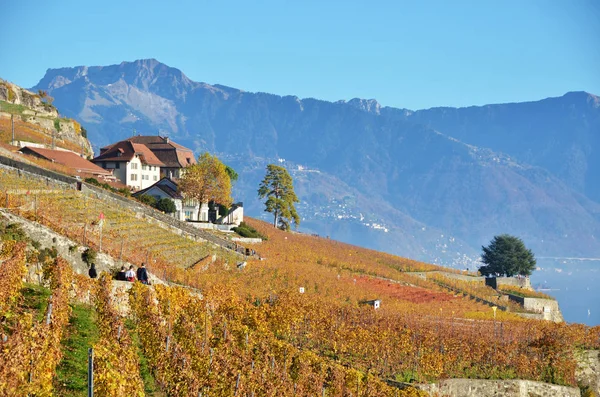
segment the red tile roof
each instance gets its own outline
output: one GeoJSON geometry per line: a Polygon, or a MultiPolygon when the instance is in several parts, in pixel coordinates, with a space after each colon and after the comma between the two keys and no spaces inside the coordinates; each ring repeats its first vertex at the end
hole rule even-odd
{"type": "Polygon", "coordinates": [[[25,147],[20,150],[23,154],[28,154],[43,158],[47,160],[61,164],[80,172],[85,173],[89,173],[95,175],[112,175],[112,172],[106,170],[98,166],[74,153],[69,151],[57,150],[33,147],[25,147]]]}
{"type": "Polygon", "coordinates": [[[163,167],[166,165],[159,160],[151,150],[142,144],[133,143],[129,141],[122,141],[103,148],[101,154],[92,160],[95,163],[105,161],[123,162],[132,160],[137,154],[143,164],[163,167]]]}
{"type": "Polygon", "coordinates": [[[163,163],[165,168],[182,168],[196,163],[196,161],[192,150],[187,148],[172,141],[168,137],[154,136],[135,136],[126,139],[126,140],[107,146],[101,149],[101,156],[123,142],[129,142],[133,144],[144,145],[163,163]]]}

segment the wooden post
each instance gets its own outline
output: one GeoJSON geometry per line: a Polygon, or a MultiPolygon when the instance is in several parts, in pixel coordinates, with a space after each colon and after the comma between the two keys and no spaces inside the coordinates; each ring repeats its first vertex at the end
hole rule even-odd
{"type": "Polygon", "coordinates": [[[120,252],[119,260],[122,260],[123,253],[124,239],[125,238],[122,238],[120,252]]]}
{"type": "Polygon", "coordinates": [[[102,235],[103,227],[103,223],[101,220],[100,229],[99,244],[99,248],[98,252],[102,252],[102,235]]]}
{"type": "Polygon", "coordinates": [[[94,382],[93,377],[94,366],[93,361],[93,348],[89,348],[88,351],[88,397],[93,397],[94,392],[93,387],[94,382]]]}
{"type": "Polygon", "coordinates": [[[238,374],[235,387],[234,396],[237,396],[237,394],[239,386],[241,373],[238,373],[238,374]]]}
{"type": "Polygon", "coordinates": [[[51,321],[52,310],[53,308],[52,299],[52,295],[50,295],[46,318],[46,324],[49,325],[51,321]]]}

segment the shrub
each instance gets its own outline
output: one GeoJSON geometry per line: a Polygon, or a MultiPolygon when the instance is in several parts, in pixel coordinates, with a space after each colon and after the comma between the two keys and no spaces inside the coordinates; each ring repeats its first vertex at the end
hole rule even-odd
{"type": "Polygon", "coordinates": [[[174,202],[169,198],[163,198],[159,200],[156,203],[155,207],[159,210],[164,212],[168,214],[176,212],[176,206],[174,202]]]}
{"type": "Polygon", "coordinates": [[[154,207],[156,206],[157,202],[156,198],[152,196],[145,194],[143,194],[136,197],[138,201],[139,201],[147,205],[154,207]]]}
{"type": "Polygon", "coordinates": [[[129,188],[123,187],[124,188],[119,188],[117,191],[118,193],[127,197],[131,197],[131,192],[129,188]]]}
{"type": "Polygon", "coordinates": [[[83,181],[92,185],[99,186],[101,186],[100,182],[96,179],[92,177],[88,177],[83,181]]]}
{"type": "Polygon", "coordinates": [[[20,225],[16,223],[11,223],[5,226],[0,224],[0,230],[1,240],[29,241],[28,237],[20,225]]]}
{"type": "Polygon", "coordinates": [[[53,248],[45,248],[40,251],[38,255],[38,262],[43,263],[45,263],[57,258],[58,255],[57,250],[55,246],[51,247],[53,248]]]}
{"type": "Polygon", "coordinates": [[[56,118],[58,119],[54,119],[54,126],[56,131],[59,132],[61,131],[60,119],[56,118]]]}
{"type": "Polygon", "coordinates": [[[245,223],[246,222],[241,222],[240,226],[233,228],[232,230],[242,237],[251,238],[260,238],[267,241],[267,237],[258,232],[258,231],[251,226],[245,223]]]}
{"type": "Polygon", "coordinates": [[[97,256],[97,252],[93,249],[91,248],[87,248],[81,255],[82,260],[87,264],[88,264],[88,266],[95,262],[97,256]]]}

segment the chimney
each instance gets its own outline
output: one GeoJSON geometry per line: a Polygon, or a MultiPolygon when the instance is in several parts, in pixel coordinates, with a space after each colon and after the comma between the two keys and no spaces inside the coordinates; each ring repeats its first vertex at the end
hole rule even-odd
{"type": "Polygon", "coordinates": [[[166,143],[170,143],[170,141],[169,137],[165,137],[165,141],[166,143]]]}

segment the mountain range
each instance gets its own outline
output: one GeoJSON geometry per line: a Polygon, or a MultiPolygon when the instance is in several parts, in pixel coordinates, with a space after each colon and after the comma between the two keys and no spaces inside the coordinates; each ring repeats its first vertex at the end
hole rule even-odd
{"type": "Polygon", "coordinates": [[[265,216],[255,194],[267,163],[285,164],[292,173],[300,200],[301,230],[421,260],[463,267],[479,256],[480,246],[499,233],[517,234],[539,256],[600,256],[600,97],[584,92],[570,92],[563,96],[532,102],[453,108],[436,108],[415,111],[381,106],[376,100],[355,99],[335,102],[251,92],[189,80],[182,71],[150,59],[105,66],[50,69],[34,88],[49,91],[62,114],[82,122],[96,148],[135,134],[164,134],[197,152],[212,151],[241,174],[234,192],[251,216],[265,216]]]}

